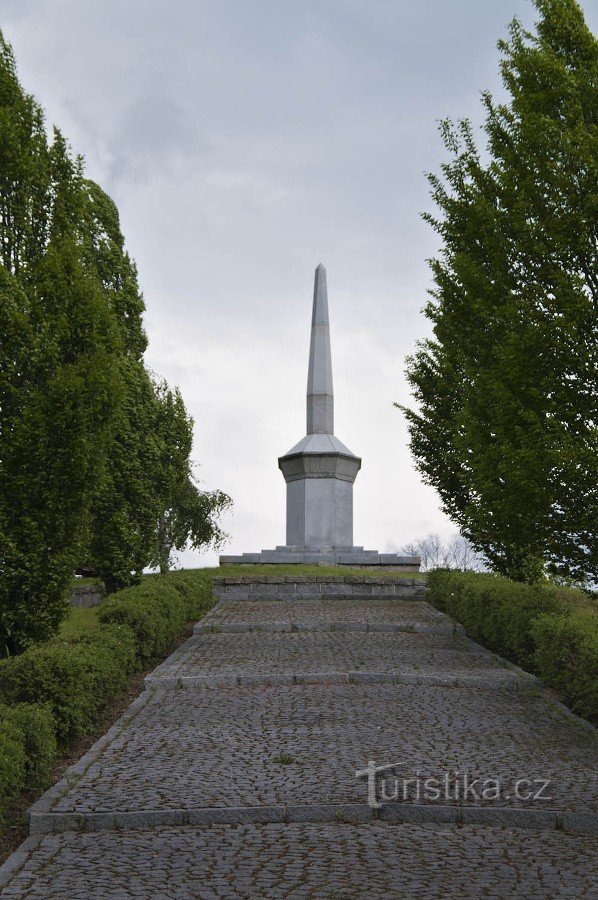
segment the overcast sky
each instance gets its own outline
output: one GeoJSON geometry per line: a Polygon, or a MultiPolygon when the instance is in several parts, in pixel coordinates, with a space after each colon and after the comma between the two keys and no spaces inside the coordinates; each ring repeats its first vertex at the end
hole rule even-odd
{"type": "MultiPolygon", "coordinates": [[[[231,537],[225,552],[254,551],[284,543],[285,485],[276,460],[305,434],[305,398],[313,275],[319,261],[327,267],[338,437],[364,460],[354,488],[354,540],[369,549],[391,550],[430,532],[453,533],[433,490],[423,484],[408,453],[406,423],[392,401],[410,403],[403,362],[429,328],[421,312],[431,280],[426,260],[437,248],[435,236],[419,215],[430,206],[425,172],[437,169],[444,156],[436,126],[439,117],[467,117],[481,123],[480,90],[501,93],[496,44],[514,13],[530,26],[537,13],[525,0],[119,0],[0,0],[0,26],[14,48],[21,80],[86,160],[87,171],[117,202],[128,249],[136,261],[145,298],[149,367],[179,386],[195,422],[194,455],[202,485],[230,492],[235,507],[224,523],[231,537]]],[[[183,564],[213,564],[216,555],[184,553],[183,564]]],[[[598,25],[596,4],[584,4],[589,26],[598,25]]]]}

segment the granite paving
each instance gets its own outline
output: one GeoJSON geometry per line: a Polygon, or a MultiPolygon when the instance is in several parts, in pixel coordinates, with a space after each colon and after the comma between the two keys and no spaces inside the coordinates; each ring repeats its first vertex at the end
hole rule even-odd
{"type": "Polygon", "coordinates": [[[520,670],[459,634],[411,633],[407,632],[311,631],[278,632],[275,639],[267,632],[196,634],[151,674],[150,682],[156,685],[163,676],[172,679],[229,676],[240,678],[244,676],[319,673],[324,674],[358,672],[385,673],[391,675],[427,675],[442,673],[456,678],[507,673],[519,678],[520,670]]]}
{"type": "MultiPolygon", "coordinates": [[[[152,809],[189,809],[307,804],[366,803],[366,784],[354,775],[373,758],[380,764],[398,763],[401,776],[413,777],[417,773],[436,778],[457,770],[477,777],[502,779],[508,792],[519,777],[551,779],[549,800],[538,807],[596,811],[596,781],[592,773],[596,761],[594,737],[539,697],[520,691],[380,685],[269,685],[244,689],[213,687],[158,691],[63,796],[57,798],[51,808],[53,812],[95,813],[152,809]]],[[[532,800],[517,805],[537,805],[532,800]]]]}
{"type": "Polygon", "coordinates": [[[470,641],[454,623],[423,601],[341,599],[221,601],[202,623],[197,633],[151,674],[144,692],[120,721],[32,808],[30,838],[0,871],[1,896],[25,898],[407,897],[436,898],[485,897],[597,897],[598,763],[595,733],[516,668],[470,641]],[[390,766],[384,787],[380,779],[368,806],[368,778],[355,776],[370,766],[390,766]],[[464,792],[462,782],[493,783],[498,793],[464,792]],[[430,778],[443,787],[440,797],[420,791],[430,778]],[[520,778],[532,789],[519,793],[520,778]]]}
{"type": "Polygon", "coordinates": [[[455,623],[447,616],[438,611],[425,602],[393,600],[385,598],[364,600],[339,598],[328,600],[298,600],[273,602],[268,600],[222,601],[196,626],[196,632],[249,630],[253,631],[329,630],[385,630],[389,631],[398,630],[454,633],[456,629],[455,623]]]}
{"type": "Polygon", "coordinates": [[[365,825],[332,824],[246,825],[199,828],[165,828],[157,832],[133,830],[124,836],[116,833],[48,835],[40,839],[2,896],[19,900],[95,900],[131,898],[206,898],[273,898],[336,898],[342,900],[353,898],[424,898],[428,900],[455,898],[595,898],[598,875],[595,840],[584,836],[473,826],[392,825],[376,823],[365,825]]]}

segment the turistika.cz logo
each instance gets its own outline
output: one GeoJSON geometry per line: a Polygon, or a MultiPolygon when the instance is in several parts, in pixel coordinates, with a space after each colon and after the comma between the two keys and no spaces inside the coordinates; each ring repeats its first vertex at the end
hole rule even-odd
{"type": "Polygon", "coordinates": [[[417,769],[415,774],[406,775],[400,773],[401,763],[377,765],[375,760],[369,760],[366,768],[356,771],[355,777],[367,780],[367,802],[372,809],[380,809],[385,802],[403,801],[459,803],[463,802],[498,801],[540,802],[554,799],[549,794],[551,780],[541,777],[522,777],[509,781],[501,777],[483,777],[456,770],[448,771],[438,776],[431,776],[417,769]]]}

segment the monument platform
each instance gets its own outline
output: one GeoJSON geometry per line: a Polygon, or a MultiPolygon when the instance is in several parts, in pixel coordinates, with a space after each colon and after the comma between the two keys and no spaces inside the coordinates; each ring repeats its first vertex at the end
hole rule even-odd
{"type": "Polygon", "coordinates": [[[419,572],[420,561],[418,557],[372,551],[353,545],[353,486],[363,461],[334,435],[334,400],[326,270],[320,263],[315,271],[306,403],[306,435],[277,461],[286,483],[286,545],[259,552],[220,556],[220,565],[301,565],[340,566],[404,572],[419,572]]]}
{"type": "Polygon", "coordinates": [[[407,572],[419,572],[420,557],[402,556],[397,554],[366,550],[362,547],[305,547],[279,546],[274,549],[253,553],[245,553],[238,555],[222,555],[219,559],[220,565],[241,564],[247,565],[256,564],[300,564],[332,566],[391,568],[407,572]]]}

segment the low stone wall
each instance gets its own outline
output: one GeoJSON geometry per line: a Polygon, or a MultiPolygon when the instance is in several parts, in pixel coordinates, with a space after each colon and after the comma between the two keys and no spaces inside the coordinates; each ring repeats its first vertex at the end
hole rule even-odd
{"type": "Polygon", "coordinates": [[[418,600],[425,598],[427,590],[425,580],[405,578],[386,578],[346,576],[250,576],[235,578],[213,578],[213,593],[218,599],[245,600],[271,599],[276,600],[348,598],[365,599],[389,597],[418,600]]]}
{"type": "Polygon", "coordinates": [[[70,601],[70,605],[74,607],[93,607],[99,605],[105,596],[105,588],[103,583],[99,582],[94,584],[75,584],[71,590],[70,601]]]}

